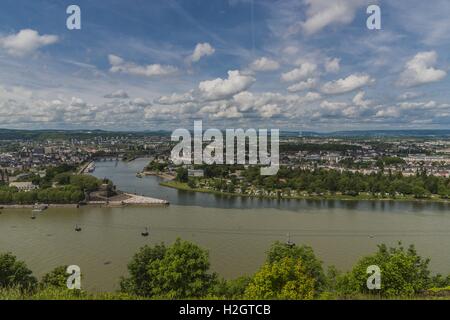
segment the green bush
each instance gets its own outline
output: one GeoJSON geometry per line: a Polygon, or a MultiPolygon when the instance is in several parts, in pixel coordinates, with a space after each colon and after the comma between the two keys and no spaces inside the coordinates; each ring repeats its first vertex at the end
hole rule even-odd
{"type": "Polygon", "coordinates": [[[10,253],[0,254],[0,288],[11,288],[15,287],[24,290],[33,290],[37,283],[36,277],[32,276],[32,271],[27,268],[26,264],[22,261],[18,261],[17,258],[10,253]]]}
{"type": "Polygon", "coordinates": [[[216,275],[208,273],[210,265],[208,252],[202,249],[195,244],[177,239],[173,246],[167,247],[163,244],[153,247],[145,246],[134,256],[131,262],[128,266],[130,277],[121,280],[121,288],[122,292],[143,296],[157,298],[179,299],[186,298],[200,298],[206,296],[216,282],[216,275]]]}
{"type": "Polygon", "coordinates": [[[429,259],[424,259],[417,254],[414,245],[405,250],[399,242],[399,247],[393,247],[389,248],[383,244],[378,246],[378,251],[374,254],[364,257],[358,261],[351,271],[339,277],[337,281],[337,290],[341,295],[348,296],[361,294],[370,295],[378,295],[386,297],[405,296],[412,296],[421,292],[429,288],[431,281],[429,268],[429,259]],[[367,278],[368,280],[367,268],[372,265],[377,265],[381,271],[381,290],[369,290],[367,287],[367,278]]]}
{"type": "Polygon", "coordinates": [[[300,300],[309,300],[314,298],[315,294],[315,280],[305,268],[301,259],[295,259],[291,257],[285,257],[280,260],[275,261],[272,263],[266,263],[255,275],[247,287],[245,291],[244,297],[248,299],[257,299],[270,300],[277,299],[300,300]]]}

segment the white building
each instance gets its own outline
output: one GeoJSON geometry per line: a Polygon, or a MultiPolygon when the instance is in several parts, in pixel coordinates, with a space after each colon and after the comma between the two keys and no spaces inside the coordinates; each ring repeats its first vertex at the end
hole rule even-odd
{"type": "Polygon", "coordinates": [[[15,187],[20,191],[29,191],[33,190],[38,189],[38,186],[35,185],[31,182],[11,182],[9,185],[9,187],[15,187]]]}

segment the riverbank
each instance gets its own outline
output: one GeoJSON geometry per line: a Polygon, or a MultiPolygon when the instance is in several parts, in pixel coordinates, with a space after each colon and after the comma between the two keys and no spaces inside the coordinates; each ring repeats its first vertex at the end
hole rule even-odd
{"type": "Polygon", "coordinates": [[[159,199],[127,193],[122,193],[110,198],[106,201],[90,201],[86,204],[91,205],[97,205],[113,207],[118,207],[131,205],[136,206],[165,206],[169,205],[169,202],[165,200],[159,199]]]}
{"type": "Polygon", "coordinates": [[[450,204],[450,200],[439,198],[437,195],[427,199],[417,199],[412,196],[408,196],[393,198],[382,198],[365,194],[361,194],[356,196],[342,195],[334,194],[336,195],[305,195],[293,197],[281,197],[260,195],[258,196],[239,193],[231,193],[201,188],[190,188],[187,183],[183,183],[171,180],[173,181],[165,181],[160,183],[161,186],[167,187],[179,190],[193,192],[207,193],[226,196],[252,198],[267,199],[298,200],[330,200],[353,201],[404,201],[427,202],[450,204]]]}
{"type": "Polygon", "coordinates": [[[155,176],[161,178],[165,180],[171,180],[175,179],[175,175],[172,175],[164,172],[148,171],[143,171],[139,173],[138,172],[137,177],[141,178],[145,176],[155,176]]]}
{"type": "MultiPolygon", "coordinates": [[[[34,205],[26,205],[16,204],[12,204],[10,205],[0,205],[0,210],[3,209],[35,209],[36,206],[34,205]]],[[[77,208],[81,205],[77,204],[45,204],[46,208],[77,208]]]]}
{"type": "MultiPolygon", "coordinates": [[[[127,193],[121,193],[117,195],[106,200],[98,201],[88,201],[87,203],[73,204],[44,204],[46,208],[77,208],[87,206],[116,207],[131,206],[166,206],[170,204],[169,201],[143,196],[127,193]]],[[[25,204],[12,204],[8,205],[0,205],[0,209],[35,209],[37,205],[25,204]]]]}

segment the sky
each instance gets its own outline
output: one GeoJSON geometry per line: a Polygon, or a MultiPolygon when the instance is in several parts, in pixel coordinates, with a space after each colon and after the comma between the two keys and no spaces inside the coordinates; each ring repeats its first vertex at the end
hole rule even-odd
{"type": "Polygon", "coordinates": [[[193,129],[194,120],[203,120],[203,128],[260,128],[303,131],[320,131],[383,129],[450,129],[450,0],[398,0],[394,1],[340,0],[138,0],[129,1],[117,0],[2,0],[0,12],[0,128],[41,129],[172,130],[179,128],[193,129]],[[381,8],[381,30],[369,30],[366,25],[367,7],[375,3],[381,8]],[[81,10],[81,30],[69,30],[66,25],[68,5],[77,4],[81,10]]]}

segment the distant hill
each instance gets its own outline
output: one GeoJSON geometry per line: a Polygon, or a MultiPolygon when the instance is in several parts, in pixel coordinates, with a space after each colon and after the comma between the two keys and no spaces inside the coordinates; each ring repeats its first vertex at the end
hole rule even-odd
{"type": "Polygon", "coordinates": [[[339,131],[323,133],[318,132],[304,131],[303,132],[299,131],[296,132],[292,131],[286,132],[282,132],[282,135],[287,136],[293,136],[316,137],[347,137],[351,138],[362,137],[411,137],[446,138],[450,138],[450,130],[429,130],[425,129],[423,130],[418,129],[416,130],[366,130],[344,131],[339,131]]]}
{"type": "MultiPolygon", "coordinates": [[[[35,140],[58,139],[69,139],[74,138],[83,139],[95,137],[104,137],[127,136],[134,137],[157,136],[170,136],[171,132],[166,130],[152,131],[116,131],[94,130],[26,130],[0,129],[0,140],[30,139],[35,140]]],[[[367,137],[407,137],[440,138],[450,138],[450,130],[356,130],[354,131],[316,132],[310,131],[282,131],[280,136],[289,137],[346,137],[350,138],[367,137]]]]}
{"type": "Polygon", "coordinates": [[[95,137],[103,137],[128,136],[134,137],[153,136],[161,136],[170,135],[170,132],[166,131],[157,131],[135,132],[114,131],[94,130],[24,130],[4,129],[0,129],[0,140],[10,140],[21,139],[19,140],[27,139],[36,140],[59,139],[70,139],[74,138],[83,139],[95,137]]]}

